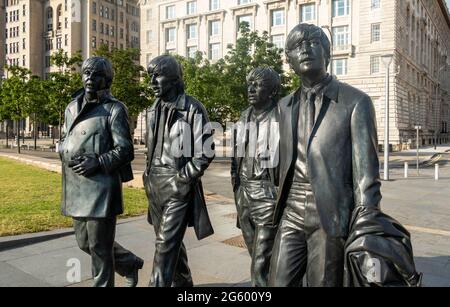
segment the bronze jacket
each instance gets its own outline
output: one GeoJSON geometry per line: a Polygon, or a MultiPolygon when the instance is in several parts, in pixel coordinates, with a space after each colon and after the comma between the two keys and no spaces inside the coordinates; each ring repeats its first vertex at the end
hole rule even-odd
{"type": "MultiPolygon", "coordinates": [[[[323,98],[320,106],[316,106],[316,120],[309,141],[307,149],[307,162],[308,172],[322,227],[331,236],[344,237],[348,235],[350,219],[355,206],[378,207],[381,200],[379,173],[379,162],[377,152],[377,134],[375,113],[373,105],[369,96],[355,88],[333,79],[324,91],[323,98]]],[[[274,223],[278,223],[284,210],[292,179],[296,156],[295,151],[297,147],[294,143],[297,138],[298,103],[292,94],[280,100],[279,104],[280,114],[280,184],[274,223]]]]}
{"type": "Polygon", "coordinates": [[[62,163],[62,214],[67,216],[76,217],[104,218],[117,216],[123,212],[122,182],[132,180],[132,172],[130,163],[134,158],[134,150],[130,132],[128,115],[126,106],[111,96],[107,90],[100,97],[98,103],[87,103],[78,114],[78,103],[83,100],[84,94],[77,96],[68,106],[65,111],[65,120],[63,130],[63,135],[59,148],[59,152],[62,163]],[[92,154],[98,156],[101,167],[94,175],[86,177],[75,174],[68,165],[69,161],[82,154],[92,154]]]}
{"type": "MultiPolygon", "coordinates": [[[[176,106],[176,112],[168,119],[171,123],[171,127],[177,121],[183,122],[191,127],[191,132],[191,150],[189,158],[183,155],[175,158],[175,164],[181,178],[188,182],[192,182],[194,189],[194,196],[191,202],[192,210],[189,210],[189,226],[193,226],[195,230],[197,238],[200,240],[214,233],[207,210],[205,200],[201,179],[202,175],[214,158],[214,151],[209,157],[202,151],[204,146],[208,146],[207,142],[213,141],[212,135],[212,131],[204,131],[205,126],[209,121],[206,110],[202,104],[194,98],[184,94],[178,100],[176,106]],[[199,122],[195,121],[200,118],[199,122]],[[200,144],[201,148],[197,145],[200,144]]],[[[147,165],[146,170],[143,175],[144,185],[148,196],[150,195],[148,185],[149,185],[148,176],[154,153],[156,144],[156,137],[157,129],[156,125],[159,114],[158,109],[159,100],[158,99],[148,111],[147,116],[147,133],[146,137],[147,153],[147,165]]],[[[148,218],[149,223],[152,224],[151,218],[149,213],[148,218]]],[[[151,204],[149,198],[149,206],[151,204]]]]}

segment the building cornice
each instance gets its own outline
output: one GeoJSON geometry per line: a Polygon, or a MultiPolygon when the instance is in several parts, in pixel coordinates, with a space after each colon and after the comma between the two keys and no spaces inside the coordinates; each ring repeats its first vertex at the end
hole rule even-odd
{"type": "Polygon", "coordinates": [[[438,0],[438,3],[442,12],[447,23],[448,28],[450,29],[450,14],[446,4],[444,0],[438,0]]]}

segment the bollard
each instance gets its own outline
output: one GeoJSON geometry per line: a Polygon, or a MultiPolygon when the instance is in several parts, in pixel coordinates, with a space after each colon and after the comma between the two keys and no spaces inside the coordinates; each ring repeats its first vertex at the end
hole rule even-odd
{"type": "Polygon", "coordinates": [[[435,180],[439,180],[439,164],[436,163],[435,166],[435,180]]]}
{"type": "Polygon", "coordinates": [[[404,165],[404,178],[408,178],[408,162],[405,162],[404,165]]]}

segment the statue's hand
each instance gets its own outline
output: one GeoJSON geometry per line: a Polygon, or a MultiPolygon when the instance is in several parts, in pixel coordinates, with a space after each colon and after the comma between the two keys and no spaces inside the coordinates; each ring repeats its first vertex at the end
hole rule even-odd
{"type": "Polygon", "coordinates": [[[82,176],[87,176],[85,177],[92,175],[99,169],[100,165],[98,158],[90,156],[85,156],[81,157],[82,162],[72,168],[75,173],[82,176]]]}

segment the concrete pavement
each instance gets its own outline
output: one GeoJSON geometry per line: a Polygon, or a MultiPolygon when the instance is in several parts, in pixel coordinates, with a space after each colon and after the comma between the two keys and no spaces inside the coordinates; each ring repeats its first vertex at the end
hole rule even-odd
{"type": "MultiPolygon", "coordinates": [[[[382,209],[405,225],[411,233],[417,269],[424,273],[424,285],[429,286],[450,286],[450,168],[444,166],[441,170],[441,180],[434,181],[434,168],[422,169],[419,177],[411,170],[411,178],[404,179],[402,168],[392,168],[391,173],[391,181],[382,183],[382,209]]],[[[219,286],[248,286],[250,279],[249,275],[250,258],[244,248],[238,246],[242,244],[240,232],[235,226],[235,207],[233,203],[229,174],[229,165],[225,163],[213,163],[205,174],[203,182],[206,190],[210,191],[207,196],[208,207],[216,234],[202,241],[197,241],[191,228],[187,231],[185,242],[188,250],[189,259],[196,285],[219,286]]],[[[64,229],[53,232],[0,238],[0,286],[87,286],[91,285],[90,274],[90,259],[77,248],[71,229],[64,229]],[[69,282],[66,277],[69,268],[66,263],[73,258],[81,260],[81,282],[69,282]]],[[[154,246],[154,233],[143,217],[119,221],[116,240],[146,260],[144,268],[140,273],[140,286],[146,286],[150,276],[154,246]]],[[[123,285],[123,279],[117,276],[117,285],[123,285]]]]}

